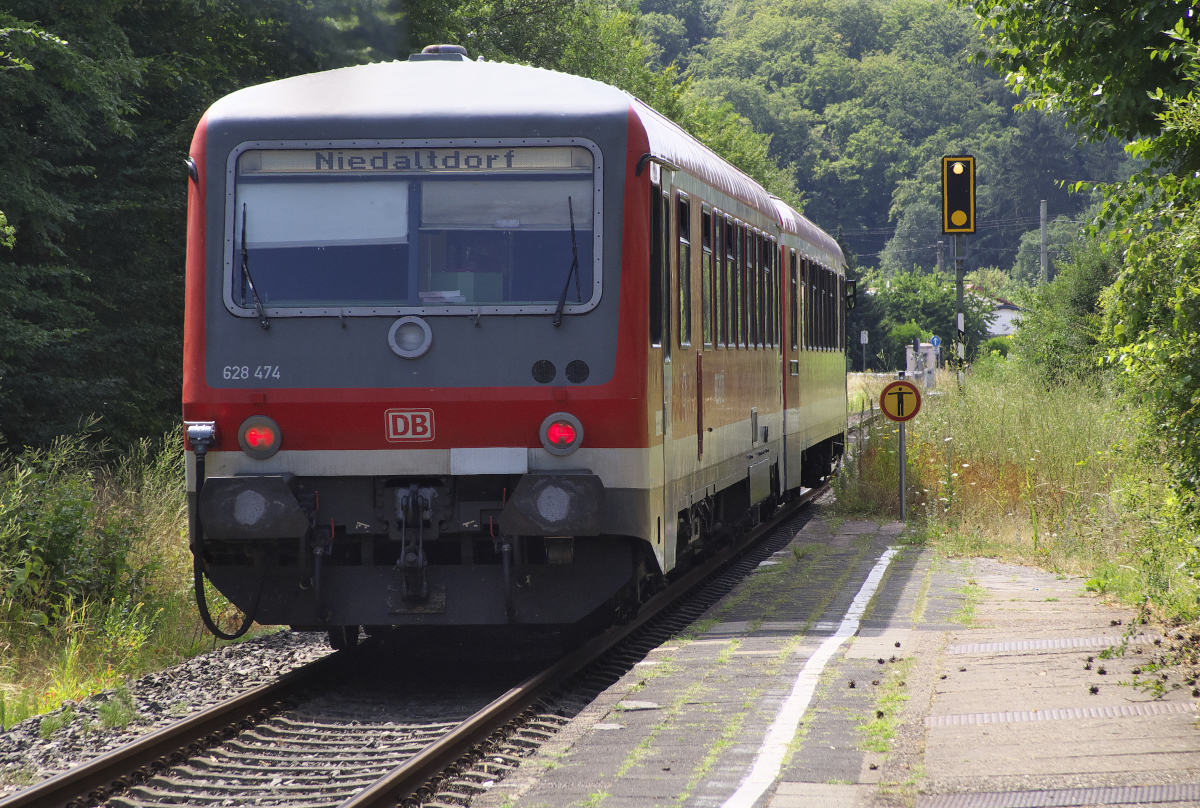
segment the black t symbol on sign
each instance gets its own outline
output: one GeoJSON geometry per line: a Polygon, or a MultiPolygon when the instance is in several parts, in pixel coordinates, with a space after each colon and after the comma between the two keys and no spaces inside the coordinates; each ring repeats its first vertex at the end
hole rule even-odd
{"type": "Polygon", "coordinates": [[[903,417],[905,414],[905,396],[910,395],[914,395],[913,391],[900,387],[888,394],[896,397],[896,408],[898,417],[903,417]]]}

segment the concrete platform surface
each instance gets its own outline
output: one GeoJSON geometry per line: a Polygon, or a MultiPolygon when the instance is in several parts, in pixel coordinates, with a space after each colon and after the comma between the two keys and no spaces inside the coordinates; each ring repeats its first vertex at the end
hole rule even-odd
{"type": "Polygon", "coordinates": [[[986,808],[1092,805],[1200,806],[1200,732],[1191,687],[1170,688],[1158,698],[1129,686],[1133,670],[1154,657],[1156,632],[1129,625],[1133,615],[1086,593],[1080,580],[984,559],[948,560],[904,543],[903,524],[839,520],[821,509],[776,553],[688,629],[652,651],[518,769],[470,802],[482,808],[616,808],[657,806],[719,808],[986,808]]]}

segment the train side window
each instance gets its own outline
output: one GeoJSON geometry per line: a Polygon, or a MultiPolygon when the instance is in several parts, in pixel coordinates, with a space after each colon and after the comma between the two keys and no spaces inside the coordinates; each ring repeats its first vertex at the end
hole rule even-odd
{"type": "Polygon", "coordinates": [[[755,245],[756,235],[753,228],[747,227],[745,237],[745,268],[744,272],[746,287],[745,295],[746,303],[746,348],[754,349],[756,342],[756,329],[757,307],[755,278],[758,264],[755,245]]]}
{"type": "Polygon", "coordinates": [[[767,348],[779,348],[779,337],[775,333],[775,324],[779,322],[779,317],[775,312],[775,307],[779,305],[779,291],[775,287],[779,287],[779,277],[775,275],[775,253],[778,248],[773,237],[763,237],[762,244],[763,248],[767,253],[767,282],[765,287],[767,292],[767,348]]]}
{"type": "Polygon", "coordinates": [[[662,269],[663,255],[663,208],[660,202],[661,191],[658,185],[652,185],[650,204],[651,211],[649,281],[649,332],[651,345],[657,347],[662,345],[663,275],[662,269]]]}
{"type": "Polygon", "coordinates": [[[799,263],[798,291],[799,295],[799,336],[800,349],[808,350],[808,334],[809,314],[807,309],[808,291],[807,285],[808,269],[808,260],[806,256],[800,256],[799,263]]]}
{"type": "Polygon", "coordinates": [[[753,304],[754,308],[752,321],[753,337],[753,344],[757,347],[762,348],[764,342],[763,337],[762,319],[763,311],[763,274],[764,270],[763,263],[762,244],[763,238],[761,232],[755,231],[753,243],[754,269],[752,281],[753,287],[753,304]]]}
{"type": "Polygon", "coordinates": [[[790,308],[789,312],[790,340],[791,350],[795,351],[799,349],[799,337],[798,328],[799,324],[798,311],[799,300],[798,295],[798,265],[796,252],[793,248],[790,252],[789,272],[790,278],[790,308]]]}
{"type": "Polygon", "coordinates": [[[747,328],[746,342],[747,347],[753,349],[757,344],[758,293],[757,275],[759,270],[758,235],[756,231],[751,228],[747,228],[746,237],[746,272],[747,328]]]}
{"type": "Polygon", "coordinates": [[[837,278],[837,293],[835,303],[838,313],[838,339],[836,348],[840,351],[844,351],[846,346],[845,321],[846,312],[845,303],[846,296],[845,287],[845,277],[840,275],[837,278]]]}
{"type": "Polygon", "coordinates": [[[725,268],[725,325],[726,343],[729,348],[735,348],[737,343],[736,328],[736,319],[737,297],[735,289],[736,285],[737,266],[736,259],[736,230],[732,217],[726,217],[725,228],[725,251],[726,255],[725,268]]]}
{"type": "Polygon", "coordinates": [[[712,218],[711,211],[707,205],[702,205],[701,228],[701,245],[702,249],[701,262],[702,305],[702,344],[705,349],[711,349],[713,345],[713,320],[712,316],[713,304],[713,247],[712,218]]]}
{"type": "Polygon", "coordinates": [[[823,347],[827,350],[832,347],[832,321],[830,309],[831,295],[830,291],[831,271],[827,268],[823,268],[823,275],[822,301],[823,307],[822,315],[823,335],[823,347]]]}
{"type": "Polygon", "coordinates": [[[823,266],[815,265],[814,292],[814,349],[824,349],[824,279],[825,271],[823,266]]]}
{"type": "Polygon", "coordinates": [[[814,349],[815,309],[813,303],[815,288],[815,266],[807,256],[804,260],[804,272],[803,289],[805,298],[804,303],[804,348],[810,350],[814,349]]]}
{"type": "Polygon", "coordinates": [[[777,240],[772,240],[772,259],[774,271],[773,292],[774,303],[773,310],[774,323],[772,332],[775,347],[780,349],[783,345],[783,291],[782,286],[784,269],[785,265],[781,256],[781,246],[777,240]]]}
{"type": "Polygon", "coordinates": [[[773,279],[770,250],[771,241],[769,235],[764,233],[762,239],[762,270],[761,274],[762,282],[762,342],[765,348],[770,348],[773,344],[771,325],[773,321],[771,310],[773,299],[771,292],[771,287],[773,279]]]}
{"type": "Polygon", "coordinates": [[[745,326],[746,322],[745,311],[745,278],[743,274],[745,267],[745,230],[742,226],[742,222],[736,222],[733,226],[733,314],[732,319],[733,333],[730,339],[731,346],[735,341],[740,349],[746,346],[745,326]]]}
{"type": "Polygon", "coordinates": [[[839,323],[839,307],[837,304],[837,299],[838,277],[835,270],[830,269],[829,278],[829,321],[830,349],[835,351],[838,347],[839,323]]]}
{"type": "Polygon", "coordinates": [[[819,290],[818,299],[819,310],[818,314],[819,334],[819,347],[823,350],[828,347],[828,328],[827,305],[827,281],[828,271],[826,267],[821,266],[819,273],[819,290]]]}
{"type": "Polygon", "coordinates": [[[726,304],[725,283],[726,262],[724,217],[720,212],[714,210],[712,223],[714,240],[713,275],[714,283],[714,333],[715,343],[718,348],[724,348],[726,343],[726,326],[727,308],[726,304]]]}
{"type": "Polygon", "coordinates": [[[690,203],[687,195],[682,192],[677,192],[677,219],[676,224],[678,248],[677,263],[677,286],[678,322],[679,326],[678,343],[681,347],[691,346],[691,280],[690,203]]]}

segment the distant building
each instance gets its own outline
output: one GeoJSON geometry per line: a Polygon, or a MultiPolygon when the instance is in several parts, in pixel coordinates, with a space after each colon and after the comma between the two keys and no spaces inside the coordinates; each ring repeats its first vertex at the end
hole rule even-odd
{"type": "Polygon", "coordinates": [[[1004,336],[1012,336],[1017,329],[1022,309],[1014,303],[1005,299],[981,293],[977,288],[967,287],[968,292],[978,298],[989,302],[992,307],[992,318],[987,336],[989,338],[1004,336]]]}

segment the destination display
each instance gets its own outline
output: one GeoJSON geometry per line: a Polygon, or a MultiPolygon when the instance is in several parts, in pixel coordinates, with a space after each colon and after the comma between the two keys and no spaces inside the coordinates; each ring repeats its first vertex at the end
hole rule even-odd
{"type": "Polygon", "coordinates": [[[251,150],[244,152],[238,159],[239,174],[243,176],[268,175],[321,175],[363,173],[396,174],[503,173],[592,172],[594,156],[583,147],[494,147],[489,148],[420,148],[251,150]]]}

